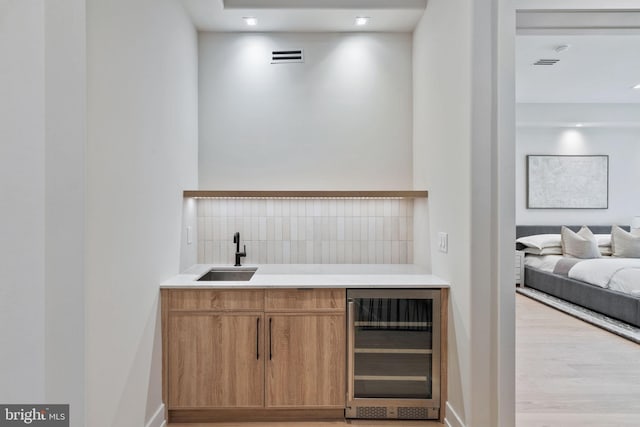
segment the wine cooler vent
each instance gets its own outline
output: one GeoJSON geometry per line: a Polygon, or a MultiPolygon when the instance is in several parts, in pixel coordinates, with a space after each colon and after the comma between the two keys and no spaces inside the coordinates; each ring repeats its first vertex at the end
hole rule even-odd
{"type": "Polygon", "coordinates": [[[387,407],[379,407],[369,406],[367,407],[358,407],[356,417],[366,419],[383,419],[387,418],[387,407]]]}

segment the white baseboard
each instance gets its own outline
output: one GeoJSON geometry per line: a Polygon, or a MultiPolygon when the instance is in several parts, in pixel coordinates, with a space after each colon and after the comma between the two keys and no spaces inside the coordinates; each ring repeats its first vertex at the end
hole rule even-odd
{"type": "Polygon", "coordinates": [[[444,421],[447,427],[466,427],[459,416],[447,400],[446,405],[446,412],[444,421]]]}
{"type": "Polygon", "coordinates": [[[164,419],[165,405],[161,404],[157,410],[148,422],[146,423],[145,427],[165,427],[166,425],[166,420],[164,419]]]}

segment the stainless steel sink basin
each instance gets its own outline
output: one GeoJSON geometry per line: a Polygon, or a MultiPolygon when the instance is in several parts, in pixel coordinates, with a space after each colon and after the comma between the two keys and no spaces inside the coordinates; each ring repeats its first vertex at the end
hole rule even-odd
{"type": "Polygon", "coordinates": [[[198,281],[249,281],[253,276],[258,268],[234,268],[230,267],[228,268],[216,268],[212,269],[208,272],[198,279],[198,281]]]}

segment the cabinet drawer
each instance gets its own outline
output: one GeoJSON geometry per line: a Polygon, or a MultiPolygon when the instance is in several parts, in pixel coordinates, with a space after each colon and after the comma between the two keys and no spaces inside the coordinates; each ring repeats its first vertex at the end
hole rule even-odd
{"type": "Polygon", "coordinates": [[[238,311],[262,311],[264,307],[264,290],[213,290],[209,289],[195,290],[190,289],[188,290],[172,290],[169,299],[169,310],[198,310],[227,311],[231,310],[238,311]]]}
{"type": "Polygon", "coordinates": [[[271,289],[266,291],[265,298],[265,311],[302,311],[327,310],[344,311],[346,302],[346,293],[345,289],[271,289]]]}

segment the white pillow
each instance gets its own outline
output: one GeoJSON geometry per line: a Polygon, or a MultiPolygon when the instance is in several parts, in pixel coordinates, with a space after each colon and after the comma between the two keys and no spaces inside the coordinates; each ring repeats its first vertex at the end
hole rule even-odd
{"type": "Polygon", "coordinates": [[[617,226],[613,226],[611,237],[611,245],[613,253],[613,256],[617,257],[632,258],[640,258],[640,233],[636,231],[630,233],[617,226]]]}
{"type": "Polygon", "coordinates": [[[541,250],[546,248],[555,247],[561,247],[561,234],[540,234],[538,235],[524,236],[517,239],[516,242],[521,244],[527,247],[541,250]]]}
{"type": "Polygon", "coordinates": [[[595,234],[595,237],[598,243],[598,246],[603,247],[607,247],[611,246],[611,234],[595,234]]]}
{"type": "Polygon", "coordinates": [[[563,255],[584,259],[599,258],[602,257],[598,248],[598,243],[595,236],[588,227],[584,226],[576,233],[564,226],[561,228],[561,239],[563,255]]]}
{"type": "Polygon", "coordinates": [[[540,255],[562,255],[562,248],[560,247],[549,247],[541,249],[529,247],[527,247],[522,251],[527,254],[540,255]]]}

